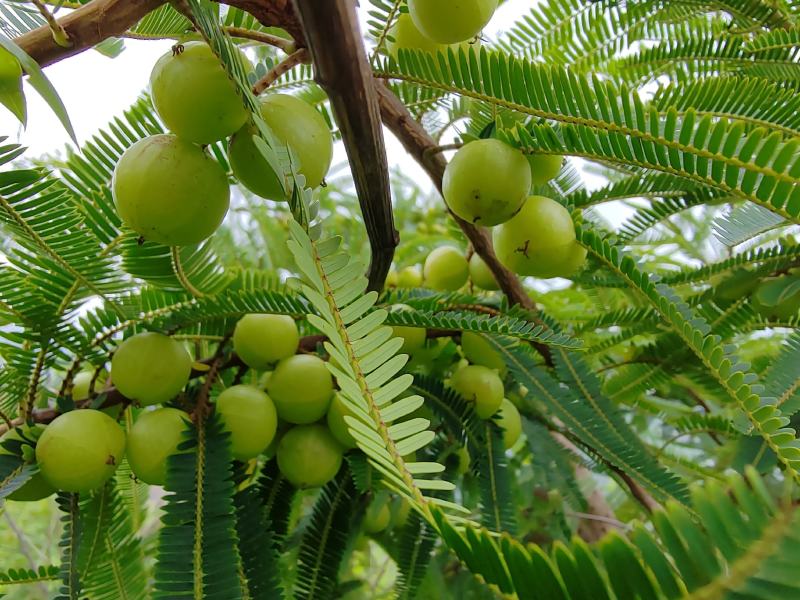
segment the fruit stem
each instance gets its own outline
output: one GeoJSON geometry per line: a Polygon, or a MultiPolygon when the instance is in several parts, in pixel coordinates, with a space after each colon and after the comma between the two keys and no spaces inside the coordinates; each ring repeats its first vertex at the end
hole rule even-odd
{"type": "Polygon", "coordinates": [[[45,20],[51,30],[54,41],[61,47],[68,48],[72,46],[72,43],[68,34],[64,28],[49,10],[42,0],[31,0],[45,20]]]}

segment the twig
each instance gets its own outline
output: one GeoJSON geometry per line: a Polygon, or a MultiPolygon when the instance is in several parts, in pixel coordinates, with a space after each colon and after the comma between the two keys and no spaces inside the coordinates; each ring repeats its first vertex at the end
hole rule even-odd
{"type": "Polygon", "coordinates": [[[254,84],[252,90],[255,95],[259,95],[265,91],[268,87],[283,75],[298,65],[309,61],[309,55],[308,50],[304,48],[300,48],[287,56],[273,67],[260,79],[254,84]]]}
{"type": "Polygon", "coordinates": [[[438,146],[426,148],[423,154],[423,159],[428,160],[432,156],[448,151],[453,150],[457,150],[463,147],[463,143],[452,143],[450,144],[440,145],[438,146]]]}
{"type": "Polygon", "coordinates": [[[297,45],[295,41],[270,34],[245,28],[237,27],[226,27],[225,31],[230,35],[237,38],[253,40],[279,48],[288,55],[293,54],[297,49],[297,45]]]}
{"type": "Polygon", "coordinates": [[[1,419],[5,422],[6,426],[9,430],[13,429],[14,427],[10,418],[6,415],[4,411],[0,410],[0,419],[1,419]]]}
{"type": "Polygon", "coordinates": [[[41,0],[29,0],[34,4],[48,24],[48,26],[51,30],[54,41],[61,47],[68,48],[72,45],[69,35],[64,28],[58,21],[41,0]]]}

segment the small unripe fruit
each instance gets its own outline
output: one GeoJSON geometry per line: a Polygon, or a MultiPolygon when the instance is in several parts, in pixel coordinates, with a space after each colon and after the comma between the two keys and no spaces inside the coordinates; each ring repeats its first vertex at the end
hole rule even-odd
{"type": "Polygon", "coordinates": [[[536,154],[526,156],[530,166],[531,178],[532,185],[543,185],[558,176],[563,164],[563,157],[558,155],[536,154]]]}
{"type": "Polygon", "coordinates": [[[510,400],[503,398],[498,414],[497,424],[503,429],[503,437],[505,449],[511,449],[520,437],[522,432],[521,416],[516,406],[510,400]]]}
{"type": "Polygon", "coordinates": [[[331,434],[326,427],[317,424],[292,427],[281,439],[276,453],[278,465],[281,472],[294,487],[303,488],[320,487],[334,478],[341,467],[343,456],[343,449],[331,434]]]}
{"type": "Polygon", "coordinates": [[[423,282],[423,276],[419,266],[409,266],[400,270],[397,275],[397,288],[412,288],[421,287],[423,282]]]}
{"type": "Polygon", "coordinates": [[[485,366],[498,371],[499,375],[504,375],[507,367],[502,357],[481,334],[469,332],[463,332],[461,338],[461,347],[464,355],[470,363],[485,366]]]}
{"type": "MultiPolygon", "coordinates": [[[[21,486],[6,497],[7,500],[23,502],[31,502],[41,500],[57,492],[44,478],[41,472],[37,472],[32,476],[21,486]]],[[[25,426],[11,430],[0,438],[0,442],[5,443],[15,441],[23,443],[22,450],[23,457],[27,459],[26,452],[35,450],[29,443],[39,438],[46,427],[38,424],[31,427],[25,426]]],[[[0,445],[0,455],[17,454],[16,449],[10,450],[0,445]]]]}
{"type": "Polygon", "coordinates": [[[390,528],[394,529],[403,527],[406,523],[410,514],[411,506],[409,502],[404,497],[396,497],[392,499],[390,506],[391,516],[390,528]]]}
{"type": "MultiPolygon", "coordinates": [[[[153,103],[157,112],[169,130],[187,140],[199,144],[209,144],[231,135],[244,124],[248,117],[248,113],[234,83],[229,77],[219,60],[208,45],[202,42],[183,43],[181,52],[171,50],[156,62],[150,77],[153,103]]],[[[244,53],[238,52],[246,70],[251,70],[252,66],[244,53]]]]}
{"type": "Polygon", "coordinates": [[[241,318],[236,325],[233,336],[234,350],[244,363],[255,369],[263,370],[273,363],[293,355],[297,350],[299,342],[299,333],[294,320],[290,316],[269,314],[248,314],[241,318]]]}
{"type": "Polygon", "coordinates": [[[314,355],[298,354],[280,361],[273,372],[267,384],[267,391],[275,404],[279,417],[293,424],[306,424],[315,422],[326,414],[333,394],[333,379],[323,360],[314,355]]]}
{"type": "Polygon", "coordinates": [[[498,0],[408,0],[409,11],[415,25],[425,36],[437,42],[448,44],[462,42],[473,38],[488,24],[498,5],[498,0]]]}
{"type": "Polygon", "coordinates": [[[56,489],[69,492],[87,492],[98,488],[113,475],[124,456],[126,443],[125,434],[118,424],[109,416],[99,411],[91,409],[79,409],[62,414],[47,426],[38,441],[36,448],[36,458],[45,481],[56,489]]]}
{"type": "Polygon", "coordinates": [[[385,530],[389,525],[391,521],[391,512],[386,498],[377,497],[368,507],[363,522],[364,528],[367,533],[374,534],[385,530]]]}
{"type": "Polygon", "coordinates": [[[420,50],[434,54],[440,51],[446,50],[447,46],[434,41],[422,34],[416,26],[408,13],[401,13],[389,32],[389,36],[393,39],[387,39],[387,49],[390,55],[396,59],[400,49],[405,49],[420,50]]]}
{"type": "MultiPolygon", "coordinates": [[[[394,336],[403,338],[403,344],[400,349],[400,352],[411,353],[424,347],[427,336],[426,328],[406,326],[392,326],[394,336]]],[[[413,310],[409,306],[402,304],[392,306],[392,312],[406,311],[413,310]]]]}
{"type": "Polygon", "coordinates": [[[469,266],[470,278],[475,286],[485,290],[498,290],[499,286],[496,281],[493,274],[487,265],[476,252],[470,257],[469,266]]]}
{"type": "Polygon", "coordinates": [[[431,289],[445,291],[454,291],[459,289],[467,282],[469,271],[468,264],[466,259],[459,250],[450,246],[445,246],[434,249],[427,257],[423,268],[425,285],[431,289]]]}
{"type": "Polygon", "coordinates": [[[118,391],[128,398],[137,401],[142,405],[160,404],[173,398],[181,391],[188,381],[191,373],[192,359],[182,344],[163,334],[152,332],[145,332],[133,336],[124,341],[117,349],[112,359],[111,378],[118,391]]]}
{"type": "Polygon", "coordinates": [[[333,437],[345,448],[350,449],[358,447],[356,441],[350,433],[348,426],[344,419],[345,415],[355,418],[355,414],[349,408],[338,393],[334,395],[326,417],[328,427],[333,437]]]}
{"type": "Polygon", "coordinates": [[[220,165],[192,143],[172,135],[154,135],[138,141],[124,152],[115,168],[112,181],[113,198],[119,215],[123,222],[146,240],[172,246],[182,246],[198,244],[213,234],[221,224],[228,210],[230,191],[226,175],[220,165]]]}
{"type": "Polygon", "coordinates": [[[245,461],[256,457],[265,451],[274,438],[277,430],[277,414],[274,404],[268,395],[254,386],[244,385],[235,385],[222,392],[216,400],[216,410],[225,428],[230,434],[231,455],[238,460],[245,461]]]}
{"type": "MultiPolygon", "coordinates": [[[[90,397],[89,389],[94,376],[94,371],[81,371],[74,376],[73,380],[72,395],[73,401],[78,402],[86,400],[90,397]]],[[[94,389],[95,394],[99,393],[103,387],[103,376],[100,374],[95,382],[94,389]]]]}
{"type": "Polygon", "coordinates": [[[167,407],[141,413],[128,435],[126,455],[131,469],[138,479],[152,485],[165,485],[167,472],[167,459],[178,451],[178,446],[183,440],[183,433],[188,427],[189,415],[181,410],[167,407]]]}
{"type": "Polygon", "coordinates": [[[501,404],[504,396],[504,387],[502,381],[495,371],[481,365],[470,365],[459,370],[451,377],[450,386],[466,400],[474,403],[475,410],[479,417],[486,419],[490,417],[497,411],[501,404]]]}

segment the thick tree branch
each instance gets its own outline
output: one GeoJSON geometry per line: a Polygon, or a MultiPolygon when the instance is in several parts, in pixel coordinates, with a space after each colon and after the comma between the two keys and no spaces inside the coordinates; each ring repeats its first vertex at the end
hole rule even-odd
{"type": "Polygon", "coordinates": [[[387,161],[380,116],[371,69],[368,64],[353,0],[294,0],[305,34],[305,38],[313,60],[317,81],[327,93],[347,152],[371,247],[371,262],[368,274],[370,290],[382,289],[399,240],[393,218],[387,161]]]}

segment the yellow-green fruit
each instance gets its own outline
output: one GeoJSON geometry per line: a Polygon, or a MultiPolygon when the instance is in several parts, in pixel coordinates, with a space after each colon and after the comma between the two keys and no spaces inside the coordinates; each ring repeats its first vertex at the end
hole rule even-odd
{"type": "Polygon", "coordinates": [[[395,23],[389,31],[389,37],[392,39],[387,39],[387,49],[390,55],[396,59],[400,49],[420,50],[434,54],[440,51],[445,50],[447,46],[436,42],[423,35],[416,26],[408,13],[401,13],[395,23]]]}
{"type": "Polygon", "coordinates": [[[298,354],[280,361],[273,372],[267,384],[267,391],[274,402],[280,418],[293,424],[305,424],[312,423],[322,418],[328,410],[333,393],[333,379],[323,360],[314,355],[298,354]]]}
{"type": "Polygon", "coordinates": [[[345,448],[350,449],[358,447],[356,441],[350,433],[348,426],[344,419],[345,416],[356,418],[355,414],[345,403],[341,397],[337,392],[332,399],[326,418],[328,427],[333,437],[345,448]]]}
{"type": "Polygon", "coordinates": [[[122,342],[112,357],[111,378],[118,391],[128,398],[137,401],[142,405],[160,404],[173,398],[181,391],[188,381],[191,373],[192,359],[182,344],[163,334],[152,332],[145,332],[133,336],[122,342]]]}
{"type": "Polygon", "coordinates": [[[456,452],[456,456],[458,460],[456,471],[458,475],[464,475],[469,472],[471,459],[468,451],[466,447],[460,447],[456,452]]]}
{"type": "Polygon", "coordinates": [[[178,446],[183,439],[183,433],[188,427],[189,415],[181,410],[168,407],[141,413],[128,434],[126,455],[132,471],[140,481],[153,485],[165,485],[167,470],[167,459],[178,451],[178,446]]]}
{"type": "Polygon", "coordinates": [[[470,365],[454,373],[449,384],[466,400],[474,403],[475,410],[479,417],[486,419],[490,417],[497,411],[501,404],[504,396],[504,389],[503,382],[494,370],[480,365],[470,365]]]}
{"type": "MultiPolygon", "coordinates": [[[[333,139],[325,120],[311,105],[296,97],[283,94],[270,94],[262,101],[261,108],[262,117],[278,141],[290,147],[299,163],[298,170],[306,178],[306,187],[315,188],[322,182],[330,167],[333,151],[333,139]]],[[[229,147],[229,157],[232,170],[239,182],[252,192],[265,198],[278,201],[286,200],[286,196],[276,173],[263,156],[253,140],[254,129],[250,125],[246,125],[232,137],[229,147]]]]}
{"type": "Polygon", "coordinates": [[[534,185],[543,185],[556,177],[559,173],[563,164],[563,157],[559,155],[536,154],[532,154],[527,156],[531,174],[531,183],[534,185]]]}
{"type": "MultiPolygon", "coordinates": [[[[55,488],[48,483],[44,478],[41,472],[37,472],[20,487],[6,497],[7,500],[26,502],[31,502],[40,500],[50,496],[56,492],[55,488]]],[[[13,440],[21,442],[37,440],[46,427],[37,424],[31,427],[24,426],[20,428],[13,429],[0,438],[0,442],[7,442],[13,440]]],[[[0,455],[7,455],[13,453],[0,445],[0,455]]],[[[34,450],[31,445],[27,443],[27,449],[34,450]]]]}
{"type": "Polygon", "coordinates": [[[495,251],[500,261],[507,267],[518,274],[547,278],[563,276],[570,274],[569,269],[574,269],[575,260],[581,256],[574,254],[576,239],[573,221],[566,208],[554,200],[541,196],[531,196],[515,216],[495,229],[493,233],[495,251]]]}
{"type": "MultiPolygon", "coordinates": [[[[393,333],[395,337],[399,337],[403,339],[403,344],[400,349],[400,352],[411,353],[424,347],[427,336],[426,329],[421,327],[401,326],[392,326],[393,333]]],[[[392,312],[409,311],[412,307],[402,304],[392,306],[392,312]]]]}
{"type": "Polygon", "coordinates": [[[569,277],[574,275],[581,270],[585,263],[588,253],[585,247],[584,247],[576,241],[568,249],[563,262],[559,268],[559,277],[569,277]]]}
{"type": "Polygon", "coordinates": [[[467,332],[463,332],[461,338],[461,347],[464,355],[470,363],[481,365],[497,370],[503,376],[506,371],[506,365],[502,357],[481,334],[467,332]]]}
{"type": "Polygon", "coordinates": [[[469,273],[469,267],[466,259],[460,251],[451,246],[445,246],[434,249],[427,257],[424,266],[423,272],[425,285],[433,290],[450,291],[458,290],[466,283],[469,273]]]}
{"type": "MultiPolygon", "coordinates": [[[[236,132],[247,120],[248,114],[243,101],[219,60],[208,45],[202,42],[189,42],[182,45],[182,51],[169,51],[156,62],[150,77],[153,105],[169,130],[187,140],[199,144],[209,144],[222,139],[236,132]]],[[[244,53],[239,51],[239,56],[248,72],[252,67],[244,53]]]]}
{"type": "MultiPolygon", "coordinates": [[[[94,377],[94,371],[81,371],[74,376],[73,380],[72,395],[73,401],[78,402],[89,399],[90,395],[89,390],[91,382],[94,377]]],[[[94,389],[95,395],[103,389],[104,379],[101,373],[95,382],[94,389]]]]}
{"type": "Polygon", "coordinates": [[[290,316],[269,314],[248,314],[241,318],[236,325],[233,336],[234,352],[250,367],[256,369],[263,370],[273,363],[293,355],[297,350],[299,342],[299,334],[295,321],[290,316]]]}
{"type": "Polygon", "coordinates": [[[478,254],[474,252],[469,261],[469,266],[470,278],[473,284],[478,287],[485,290],[498,290],[499,287],[490,269],[478,254]]]}
{"type": "Polygon", "coordinates": [[[276,454],[278,465],[281,472],[294,487],[303,488],[320,487],[334,478],[341,466],[343,455],[343,449],[331,434],[326,427],[318,424],[295,426],[281,438],[276,454]]]}
{"type": "Polygon", "coordinates": [[[392,499],[390,506],[391,514],[390,528],[394,529],[403,527],[407,521],[411,510],[411,504],[404,498],[400,497],[396,497],[392,499]]]}
{"type": "Polygon", "coordinates": [[[390,288],[397,287],[398,283],[398,273],[393,267],[388,273],[385,281],[384,288],[390,288]]]}
{"type": "Polygon", "coordinates": [[[238,460],[245,461],[255,457],[265,451],[275,436],[278,422],[276,408],[270,397],[264,392],[253,386],[247,385],[235,385],[224,390],[217,399],[215,405],[225,430],[230,433],[230,446],[232,456],[238,460]]]}
{"type": "Polygon", "coordinates": [[[366,532],[372,534],[378,533],[386,529],[389,525],[391,521],[391,512],[388,503],[385,499],[377,499],[368,506],[363,523],[366,532]]]}
{"type": "Polygon", "coordinates": [[[0,47],[0,102],[13,113],[21,123],[25,124],[27,115],[26,104],[22,84],[22,71],[21,64],[15,56],[4,48],[0,47]]]}
{"type": "Polygon", "coordinates": [[[126,443],[125,434],[118,424],[109,416],[99,411],[91,409],[81,409],[62,414],[47,426],[38,441],[36,448],[36,458],[45,481],[56,489],[69,492],[87,492],[98,488],[113,475],[124,456],[126,443]]]}
{"type": "Polygon", "coordinates": [[[397,288],[414,288],[422,286],[423,280],[422,272],[418,266],[409,266],[400,270],[397,275],[397,288]]]}
{"type": "Polygon", "coordinates": [[[198,244],[213,234],[223,221],[229,207],[230,191],[226,175],[220,165],[192,143],[172,135],[159,134],[145,138],[137,142],[125,151],[115,168],[112,181],[113,197],[119,216],[126,225],[147,240],[171,246],[182,246],[198,244]]]}
{"type": "Polygon", "coordinates": [[[531,171],[529,163],[520,151],[496,139],[481,139],[467,144],[460,149],[446,167],[442,186],[443,196],[449,208],[459,217],[475,225],[491,227],[507,221],[519,210],[525,202],[531,186],[531,171]]]}
{"type": "Polygon", "coordinates": [[[504,445],[507,450],[513,447],[521,435],[522,429],[521,416],[516,406],[509,400],[504,398],[497,414],[498,416],[497,424],[503,429],[503,435],[504,445]]]}
{"type": "Polygon", "coordinates": [[[408,0],[409,11],[415,25],[425,36],[437,42],[449,44],[465,41],[476,36],[489,22],[497,7],[499,0],[408,0]]]}

